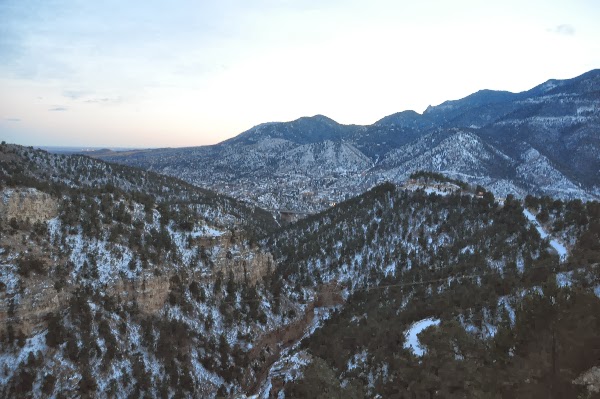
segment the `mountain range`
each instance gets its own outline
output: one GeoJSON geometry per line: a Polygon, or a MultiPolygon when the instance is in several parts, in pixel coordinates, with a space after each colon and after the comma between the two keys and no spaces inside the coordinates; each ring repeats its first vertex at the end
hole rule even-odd
{"type": "Polygon", "coordinates": [[[525,93],[483,91],[427,109],[422,115],[409,110],[389,116],[370,126],[342,125],[320,114],[291,122],[262,124],[216,146],[121,152],[99,150],[86,156],[52,153],[2,142],[0,148],[0,397],[183,398],[424,398],[594,398],[600,390],[600,218],[599,185],[598,101],[600,70],[569,80],[547,82],[525,93]],[[274,209],[312,214],[286,225],[274,218],[274,209]],[[145,168],[109,163],[94,156],[145,168]]]}
{"type": "Polygon", "coordinates": [[[109,161],[122,163],[178,177],[193,184],[253,202],[267,209],[321,210],[330,204],[358,194],[384,180],[402,184],[412,172],[419,170],[438,172],[475,184],[483,185],[500,197],[512,194],[523,198],[526,194],[543,195],[564,199],[576,198],[595,199],[600,197],[600,70],[593,70],[575,78],[566,80],[550,80],[525,92],[517,93],[502,91],[482,90],[463,98],[428,107],[422,114],[412,111],[405,111],[387,116],[369,126],[343,125],[323,115],[303,117],[291,122],[274,122],[261,124],[217,145],[185,148],[173,148],[120,152],[105,151],[93,155],[109,161]]]}

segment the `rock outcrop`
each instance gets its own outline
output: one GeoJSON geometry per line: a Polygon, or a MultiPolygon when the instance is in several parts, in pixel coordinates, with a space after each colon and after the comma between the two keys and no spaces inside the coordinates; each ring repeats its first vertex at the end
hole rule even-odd
{"type": "Polygon", "coordinates": [[[169,294],[170,285],[168,276],[145,276],[141,278],[133,280],[125,280],[121,279],[107,289],[107,294],[117,297],[121,300],[126,302],[130,301],[134,301],[137,305],[140,311],[147,314],[153,314],[159,311],[163,306],[169,294]]]}
{"type": "Polygon", "coordinates": [[[58,201],[48,194],[40,191],[34,188],[27,188],[23,189],[5,189],[1,191],[2,199],[0,202],[0,219],[7,221],[14,218],[18,221],[43,222],[55,217],[58,213],[58,201]]]}
{"type": "Polygon", "coordinates": [[[197,245],[201,247],[201,251],[213,264],[213,278],[220,272],[226,277],[232,271],[236,281],[241,282],[246,281],[252,285],[256,283],[271,270],[275,269],[275,263],[271,254],[263,251],[257,247],[253,247],[246,244],[239,243],[240,239],[234,234],[226,234],[216,237],[205,237],[201,238],[197,241],[197,245]]]}
{"type": "Polygon", "coordinates": [[[70,296],[70,291],[61,290],[60,292],[42,278],[22,280],[24,284],[23,291],[18,293],[11,293],[4,291],[0,292],[0,331],[4,331],[10,324],[14,331],[21,331],[28,337],[31,333],[37,331],[45,325],[45,318],[50,313],[54,313],[67,306],[70,296]]]}

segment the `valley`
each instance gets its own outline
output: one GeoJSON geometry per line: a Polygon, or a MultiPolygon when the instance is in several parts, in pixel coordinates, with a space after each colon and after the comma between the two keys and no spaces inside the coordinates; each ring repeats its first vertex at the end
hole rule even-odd
{"type": "Polygon", "coordinates": [[[600,1],[506,2],[442,1],[57,1],[0,0],[0,399],[600,399],[600,1]]]}
{"type": "Polygon", "coordinates": [[[599,392],[600,236],[598,109],[599,72],[593,71],[574,79],[543,84],[525,93],[481,91],[461,100],[445,102],[420,114],[408,111],[389,116],[370,126],[341,125],[321,115],[291,122],[262,124],[216,146],[156,150],[102,151],[88,155],[57,154],[3,142],[0,149],[0,397],[188,398],[429,397],[591,398],[599,392]]]}

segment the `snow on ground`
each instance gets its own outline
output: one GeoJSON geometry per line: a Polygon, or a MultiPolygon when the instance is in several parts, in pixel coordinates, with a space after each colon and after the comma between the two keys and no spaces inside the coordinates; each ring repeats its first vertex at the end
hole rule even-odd
{"type": "Polygon", "coordinates": [[[446,196],[450,193],[448,191],[444,191],[433,188],[426,188],[424,193],[431,194],[433,193],[441,196],[446,196]]]}
{"type": "Polygon", "coordinates": [[[551,237],[544,229],[537,220],[535,216],[528,210],[524,209],[523,213],[530,222],[533,223],[536,228],[542,239],[550,238],[549,243],[557,252],[560,258],[561,262],[565,261],[567,257],[568,253],[567,249],[563,244],[556,240],[551,237]]]}
{"type": "Polygon", "coordinates": [[[70,258],[75,267],[72,273],[72,278],[76,279],[84,263],[89,260],[89,254],[95,254],[98,274],[98,281],[104,284],[111,282],[121,275],[131,279],[136,277],[135,273],[127,267],[133,256],[129,248],[119,244],[111,244],[107,241],[103,240],[91,239],[85,238],[80,231],[77,235],[69,235],[66,240],[69,246],[72,250],[70,258]]]}
{"type": "Polygon", "coordinates": [[[295,347],[299,346],[299,343],[306,338],[313,335],[317,328],[321,327],[327,319],[329,319],[334,310],[340,309],[339,304],[338,306],[328,307],[320,307],[314,309],[314,317],[311,323],[307,328],[305,334],[295,345],[295,347]]]}
{"type": "Polygon", "coordinates": [[[192,238],[205,237],[217,237],[221,236],[225,233],[224,232],[211,227],[207,225],[203,225],[199,227],[195,227],[194,229],[190,234],[192,238]]]}
{"type": "Polygon", "coordinates": [[[558,253],[561,260],[562,261],[566,260],[567,254],[568,253],[566,248],[564,245],[553,239],[554,240],[550,240],[550,244],[558,253]]]}
{"type": "Polygon", "coordinates": [[[46,349],[45,339],[46,331],[43,331],[26,340],[24,346],[16,353],[12,353],[4,352],[0,357],[0,369],[5,370],[9,370],[8,374],[4,373],[0,374],[0,384],[5,385],[12,376],[14,371],[20,363],[26,363],[30,352],[31,353],[35,354],[39,351],[43,353],[46,349]]]}
{"type": "Polygon", "coordinates": [[[507,311],[509,315],[512,324],[513,323],[515,322],[515,311],[510,302],[508,296],[503,296],[498,298],[498,307],[504,307],[507,311]]]}
{"type": "Polygon", "coordinates": [[[310,363],[311,359],[310,355],[304,350],[289,355],[291,348],[287,348],[281,355],[280,359],[272,365],[269,371],[267,379],[261,388],[258,396],[264,399],[271,397],[272,382],[273,378],[277,377],[282,379],[286,382],[294,381],[302,376],[302,370],[310,363]]]}
{"type": "Polygon", "coordinates": [[[404,333],[407,341],[403,344],[405,349],[412,349],[416,356],[422,356],[426,350],[420,344],[418,337],[418,334],[427,328],[431,326],[435,326],[439,325],[440,321],[439,319],[428,318],[416,322],[412,324],[408,330],[404,333]]]}
{"type": "Polygon", "coordinates": [[[191,361],[193,369],[193,373],[197,380],[205,383],[210,382],[213,386],[218,387],[225,383],[223,379],[215,373],[208,371],[202,364],[197,351],[191,351],[191,361]]]}
{"type": "Polygon", "coordinates": [[[301,371],[310,361],[310,355],[305,351],[300,351],[277,362],[271,369],[272,376],[278,376],[282,377],[285,382],[289,382],[294,380],[301,376],[301,371]]]}
{"type": "Polygon", "coordinates": [[[17,273],[17,266],[14,264],[0,264],[0,282],[4,283],[6,292],[14,295],[18,294],[19,288],[19,277],[17,273]]]}
{"type": "Polygon", "coordinates": [[[556,281],[558,286],[561,287],[568,287],[572,285],[572,276],[573,272],[561,272],[556,275],[556,281]]]}
{"type": "Polygon", "coordinates": [[[522,256],[520,254],[517,258],[516,264],[519,271],[520,272],[524,272],[524,260],[522,256]]]}
{"type": "Polygon", "coordinates": [[[393,264],[389,264],[384,270],[384,273],[386,277],[389,276],[395,276],[396,269],[396,265],[395,263],[391,263],[393,264]]]}
{"type": "Polygon", "coordinates": [[[347,370],[350,371],[354,369],[358,368],[358,366],[363,364],[366,362],[368,353],[366,350],[364,350],[356,354],[348,361],[347,366],[347,370]]]}
{"type": "Polygon", "coordinates": [[[340,308],[338,306],[330,307],[314,308],[314,317],[311,323],[306,327],[304,336],[290,347],[285,349],[281,352],[280,359],[273,364],[269,370],[268,377],[261,387],[259,397],[266,399],[270,397],[272,385],[272,379],[275,377],[283,378],[286,382],[292,381],[301,376],[302,370],[310,361],[310,356],[303,350],[297,351],[302,341],[313,334],[317,328],[321,327],[326,320],[329,319],[333,311],[340,308]]]}
{"type": "Polygon", "coordinates": [[[61,225],[58,216],[47,221],[47,224],[49,235],[52,239],[53,237],[59,234],[60,227],[61,225]]]}
{"type": "Polygon", "coordinates": [[[460,252],[462,254],[469,253],[467,254],[472,254],[474,253],[474,249],[473,245],[468,245],[461,249],[460,252]]]}

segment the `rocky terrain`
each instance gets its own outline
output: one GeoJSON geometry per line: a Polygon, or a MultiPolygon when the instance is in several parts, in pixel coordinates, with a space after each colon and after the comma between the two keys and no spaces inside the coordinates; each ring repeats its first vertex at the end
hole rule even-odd
{"type": "Polygon", "coordinates": [[[209,396],[231,385],[239,388],[242,375],[247,384],[252,384],[264,366],[265,359],[246,356],[244,362],[253,362],[254,368],[246,367],[229,356],[246,353],[256,338],[295,322],[290,312],[300,313],[304,304],[277,302],[277,314],[272,311],[273,296],[262,282],[274,272],[276,265],[271,254],[257,245],[256,238],[277,226],[269,213],[188,185],[178,180],[78,156],[53,155],[29,148],[3,144],[0,149],[1,164],[0,243],[0,363],[1,397],[49,397],[147,395],[158,396],[158,381],[169,380],[173,386],[164,385],[160,392],[209,396]],[[135,386],[127,383],[132,377],[138,382],[135,386]]]}
{"type": "MultiPolygon", "coordinates": [[[[167,176],[79,156],[54,155],[30,148],[0,144],[0,299],[0,397],[118,397],[213,398],[377,397],[588,397],[599,387],[597,353],[600,306],[600,205],[594,201],[508,196],[497,201],[492,192],[441,174],[423,171],[413,174],[404,186],[386,183],[293,224],[279,226],[269,212],[167,176]]],[[[462,147],[487,148],[469,134],[461,134],[462,147]]],[[[500,155],[491,151],[463,161],[500,155]]]]}

